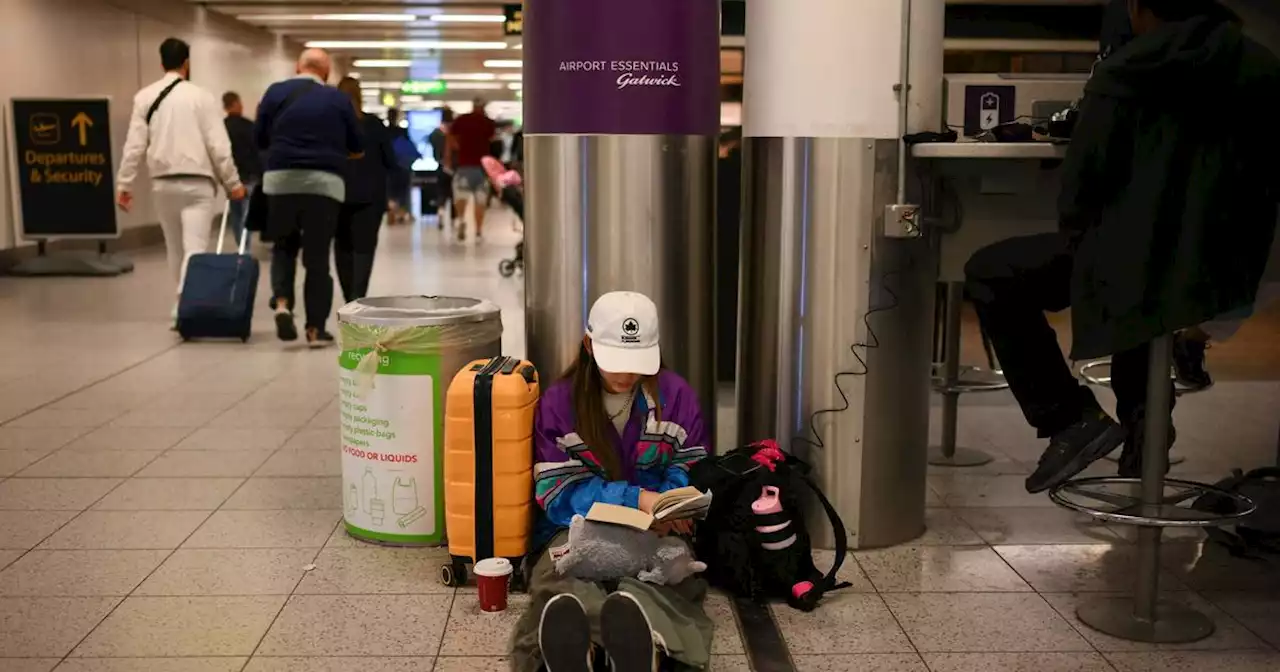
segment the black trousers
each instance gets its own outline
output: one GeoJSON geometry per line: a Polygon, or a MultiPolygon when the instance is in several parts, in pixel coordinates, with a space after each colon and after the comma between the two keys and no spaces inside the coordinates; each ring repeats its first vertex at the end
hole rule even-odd
{"type": "Polygon", "coordinates": [[[296,282],[297,260],[300,253],[306,273],[304,284],[304,300],[307,328],[323,329],[331,311],[333,300],[333,282],[329,267],[330,253],[341,210],[341,203],[330,198],[316,195],[298,194],[294,195],[272,195],[268,197],[268,238],[274,242],[271,272],[274,305],[282,299],[292,311],[295,304],[294,290],[296,282]]]}
{"type": "Polygon", "coordinates": [[[382,219],[386,212],[386,199],[371,203],[347,203],[342,206],[335,239],[334,254],[339,281],[345,300],[349,302],[365,297],[367,293],[382,219]]]}
{"type": "MultiPolygon", "coordinates": [[[[1013,238],[990,245],[976,252],[966,265],[966,291],[993,346],[1005,376],[1027,420],[1043,438],[1051,436],[1080,420],[1084,412],[1100,408],[1093,393],[1073,376],[1045,314],[1069,308],[1071,301],[1071,283],[1074,255],[1066,235],[1053,233],[1013,238]]],[[[1132,429],[1142,422],[1149,365],[1149,349],[1147,345],[1112,355],[1111,384],[1117,399],[1118,420],[1132,429]]]]}

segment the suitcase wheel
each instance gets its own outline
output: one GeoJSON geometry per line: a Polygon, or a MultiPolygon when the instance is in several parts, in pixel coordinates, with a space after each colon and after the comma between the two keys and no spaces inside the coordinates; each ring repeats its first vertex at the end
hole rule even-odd
{"type": "Polygon", "coordinates": [[[459,560],[453,560],[452,562],[441,566],[441,581],[443,585],[455,588],[466,585],[468,577],[465,563],[459,560]]]}
{"type": "Polygon", "coordinates": [[[499,272],[502,277],[511,277],[514,275],[516,268],[516,263],[512,260],[505,259],[499,262],[499,272]]]}
{"type": "Polygon", "coordinates": [[[512,575],[510,588],[512,593],[523,593],[527,592],[527,584],[525,572],[523,571],[522,564],[520,559],[513,559],[512,562],[514,567],[514,571],[512,575]]]}

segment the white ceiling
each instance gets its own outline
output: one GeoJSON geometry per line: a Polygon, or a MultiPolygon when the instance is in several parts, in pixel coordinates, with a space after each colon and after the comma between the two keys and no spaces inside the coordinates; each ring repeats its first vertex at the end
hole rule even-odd
{"type": "Polygon", "coordinates": [[[408,42],[477,43],[484,48],[410,49],[400,45],[326,46],[336,59],[367,82],[446,79],[450,90],[443,98],[466,98],[478,94],[491,99],[514,98],[513,81],[521,73],[519,68],[487,68],[484,62],[520,60],[522,38],[503,36],[503,1],[485,0],[197,0],[207,8],[299,42],[408,42]],[[411,60],[410,67],[359,67],[359,60],[411,60]],[[439,16],[492,17],[492,23],[475,20],[449,21],[432,19],[439,16]],[[415,16],[414,21],[367,20],[378,17],[415,16]],[[357,20],[335,20],[335,15],[357,20]]]}

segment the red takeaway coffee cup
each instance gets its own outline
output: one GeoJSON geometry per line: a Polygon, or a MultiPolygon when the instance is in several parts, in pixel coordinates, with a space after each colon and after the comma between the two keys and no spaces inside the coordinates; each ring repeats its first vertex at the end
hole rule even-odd
{"type": "Polygon", "coordinates": [[[474,567],[478,588],[480,608],[485,612],[502,612],[507,608],[509,584],[513,568],[511,562],[505,558],[488,558],[477,563],[474,567]]]}

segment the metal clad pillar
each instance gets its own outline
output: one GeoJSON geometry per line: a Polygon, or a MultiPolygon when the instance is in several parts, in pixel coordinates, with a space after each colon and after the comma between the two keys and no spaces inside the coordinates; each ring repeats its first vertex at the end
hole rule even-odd
{"type": "Polygon", "coordinates": [[[641,291],[655,300],[660,311],[664,364],[686,377],[703,398],[707,423],[715,421],[713,246],[716,143],[719,127],[719,1],[713,0],[526,0],[524,16],[524,66],[526,169],[526,323],[530,357],[549,379],[560,374],[574,359],[590,305],[601,293],[617,290],[641,291]]]}
{"type": "MultiPolygon", "coordinates": [[[[943,0],[852,2],[845,0],[762,1],[747,3],[744,103],[744,203],[738,387],[738,443],[766,437],[781,437],[814,466],[821,484],[842,515],[855,548],[904,543],[923,531],[935,255],[927,238],[886,237],[886,210],[906,187],[906,202],[918,197],[915,178],[899,183],[899,141],[905,112],[907,130],[937,130],[941,122],[943,0]],[[897,93],[905,57],[912,94],[904,111],[897,93]]],[[[816,522],[811,530],[823,535],[826,522],[816,522]]]]}

